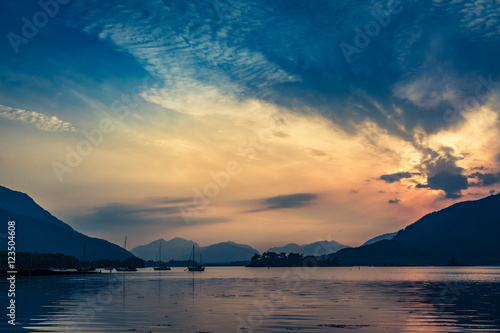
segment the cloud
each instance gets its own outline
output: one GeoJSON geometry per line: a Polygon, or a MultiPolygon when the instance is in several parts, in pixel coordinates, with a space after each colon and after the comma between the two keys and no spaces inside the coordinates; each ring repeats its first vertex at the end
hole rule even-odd
{"type": "MultiPolygon", "coordinates": [[[[172,108],[178,108],[184,93],[187,99],[201,91],[213,89],[236,94],[241,99],[263,100],[302,112],[304,106],[352,130],[355,124],[369,119],[393,134],[408,138],[414,128],[421,127],[428,133],[450,125],[442,120],[444,112],[472,86],[469,73],[481,73],[481,58],[493,59],[494,52],[466,52],[474,49],[468,38],[451,33],[459,28],[478,29],[485,34],[496,31],[497,23],[493,6],[475,12],[473,21],[481,18],[485,23],[472,26],[464,13],[471,5],[454,1],[426,2],[408,2],[404,4],[402,12],[391,17],[391,22],[356,55],[351,64],[347,63],[339,47],[340,42],[354,44],[355,27],[362,27],[374,20],[373,11],[388,9],[386,4],[344,0],[320,4],[281,1],[263,4],[257,1],[238,3],[231,1],[193,3],[189,1],[185,4],[131,1],[124,6],[115,1],[105,3],[94,1],[76,4],[69,9],[69,25],[84,31],[131,54],[152,73],[166,83],[165,96],[172,108]],[[442,59],[442,45],[448,45],[450,49],[460,48],[463,52],[455,52],[442,59]],[[451,13],[443,19],[435,7],[446,8],[451,13]]],[[[493,51],[499,48],[492,41],[490,45],[493,51]]],[[[188,107],[181,112],[190,112],[188,107]]],[[[475,4],[476,9],[483,7],[475,4]]]]}
{"type": "Polygon", "coordinates": [[[487,187],[495,184],[500,183],[500,173],[495,173],[497,174],[491,173],[483,173],[477,172],[468,176],[468,178],[475,178],[479,181],[471,184],[474,184],[470,186],[484,187],[487,187]]]}
{"type": "MultiPolygon", "coordinates": [[[[105,231],[117,230],[115,228],[120,228],[137,227],[144,228],[156,226],[169,227],[175,227],[187,225],[185,218],[183,217],[181,209],[186,207],[183,203],[188,202],[190,199],[182,198],[170,198],[151,198],[148,202],[144,202],[135,204],[117,203],[111,203],[93,208],[91,213],[72,218],[78,228],[82,230],[105,231]]],[[[192,225],[217,223],[231,221],[228,218],[216,217],[203,218],[201,217],[190,216],[189,224],[192,225]]]]}
{"type": "Polygon", "coordinates": [[[464,158],[461,154],[454,149],[449,147],[443,146],[438,148],[434,148],[419,146],[418,148],[424,153],[426,157],[422,161],[419,167],[426,175],[434,175],[442,171],[453,173],[461,174],[464,170],[463,168],[457,165],[457,162],[463,160],[464,158]]]}
{"type": "Polygon", "coordinates": [[[390,204],[398,204],[402,201],[396,198],[394,199],[392,201],[392,199],[387,202],[390,204]]]}
{"type": "Polygon", "coordinates": [[[440,171],[435,175],[428,178],[428,188],[435,190],[442,190],[446,193],[446,197],[454,199],[462,197],[460,190],[468,188],[468,181],[466,176],[459,174],[449,172],[445,171],[440,171]]]}
{"type": "Polygon", "coordinates": [[[268,209],[295,208],[307,206],[311,204],[317,197],[317,195],[310,193],[296,193],[298,194],[284,195],[269,198],[265,200],[265,204],[269,204],[268,209]]]}
{"type": "Polygon", "coordinates": [[[309,206],[319,197],[315,194],[309,193],[295,193],[297,194],[283,195],[277,196],[264,199],[259,201],[259,206],[266,206],[264,207],[248,210],[247,212],[251,213],[269,210],[283,209],[290,208],[299,208],[309,206]]]}
{"type": "Polygon", "coordinates": [[[463,31],[472,37],[476,36],[485,39],[498,40],[500,37],[500,14],[498,10],[498,3],[494,1],[470,0],[466,1],[446,0],[433,0],[437,5],[447,10],[449,14],[456,13],[461,16],[461,26],[463,31]]]}
{"type": "Polygon", "coordinates": [[[398,182],[403,178],[411,178],[412,176],[413,175],[409,172],[398,172],[400,173],[389,174],[383,175],[379,178],[383,180],[387,183],[391,183],[398,182]]]}
{"type": "Polygon", "coordinates": [[[61,120],[55,116],[49,116],[33,111],[29,111],[0,105],[0,116],[11,120],[23,122],[29,124],[33,124],[37,128],[44,131],[49,131],[53,132],[60,131],[76,131],[75,127],[69,123],[61,120]]]}

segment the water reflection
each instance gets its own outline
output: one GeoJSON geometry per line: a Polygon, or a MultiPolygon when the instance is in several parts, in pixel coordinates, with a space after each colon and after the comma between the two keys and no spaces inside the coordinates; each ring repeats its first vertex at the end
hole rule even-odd
{"type": "Polygon", "coordinates": [[[288,268],[262,269],[212,267],[205,272],[185,272],[180,269],[164,272],[146,271],[79,276],[18,278],[18,331],[73,332],[121,332],[125,331],[148,332],[208,331],[215,332],[287,332],[295,330],[302,332],[343,332],[354,329],[363,332],[500,332],[500,268],[383,268],[364,267],[353,270],[346,268],[321,268],[299,281],[288,281],[283,278],[288,268]]]}

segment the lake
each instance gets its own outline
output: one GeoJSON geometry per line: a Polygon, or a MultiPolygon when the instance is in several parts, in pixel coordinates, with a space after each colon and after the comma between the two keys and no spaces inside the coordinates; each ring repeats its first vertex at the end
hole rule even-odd
{"type": "MultiPolygon", "coordinates": [[[[207,267],[205,272],[187,272],[180,268],[160,272],[147,268],[134,272],[63,276],[18,277],[16,298],[18,326],[9,326],[4,313],[1,322],[3,331],[16,332],[279,332],[297,331],[302,332],[500,332],[500,267],[364,267],[256,268],[234,267],[207,267]]],[[[1,283],[2,293],[8,289],[4,279],[1,283]]]]}

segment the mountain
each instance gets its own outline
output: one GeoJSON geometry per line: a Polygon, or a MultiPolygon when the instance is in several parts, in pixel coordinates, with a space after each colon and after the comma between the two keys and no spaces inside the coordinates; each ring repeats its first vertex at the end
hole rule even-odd
{"type": "Polygon", "coordinates": [[[198,253],[199,246],[196,242],[176,237],[166,242],[164,239],[159,239],[150,243],[146,245],[138,246],[132,249],[131,252],[138,257],[147,260],[158,260],[159,245],[161,241],[162,253],[162,261],[177,260],[187,260],[192,250],[192,246],[194,245],[198,253]]]}
{"type": "Polygon", "coordinates": [[[274,247],[267,250],[266,252],[272,252],[279,253],[283,252],[287,253],[299,253],[305,255],[321,256],[321,255],[334,253],[344,248],[350,247],[334,241],[319,241],[310,244],[300,245],[293,243],[288,244],[282,247],[274,247]]]}
{"type": "Polygon", "coordinates": [[[373,244],[355,248],[341,250],[330,257],[338,257],[342,265],[382,265],[386,264],[417,265],[443,265],[455,258],[460,263],[478,265],[500,265],[500,244],[498,240],[500,235],[500,193],[478,200],[458,203],[437,212],[430,213],[397,233],[395,237],[389,240],[383,240],[373,244]]]}
{"type": "Polygon", "coordinates": [[[288,254],[289,253],[297,253],[300,251],[301,245],[299,245],[295,243],[290,243],[280,247],[274,247],[270,248],[265,252],[271,252],[280,253],[284,252],[288,254]]]}
{"type": "Polygon", "coordinates": [[[389,240],[393,238],[397,235],[397,232],[393,232],[395,233],[388,233],[381,235],[375,237],[367,241],[360,246],[370,245],[383,240],[389,240]]]}
{"type": "MultiPolygon", "coordinates": [[[[23,252],[52,253],[60,253],[74,256],[78,258],[83,258],[84,245],[86,249],[86,260],[112,259],[122,259],[125,257],[135,257],[129,252],[124,250],[120,247],[105,240],[90,237],[76,231],[68,225],[53,216],[37,204],[26,194],[1,187],[0,190],[0,221],[15,221],[16,243],[16,252],[23,252]]],[[[0,235],[0,244],[6,243],[6,236],[0,235]]]]}
{"type": "Polygon", "coordinates": [[[47,222],[64,229],[74,232],[76,231],[72,227],[56,218],[40,206],[30,197],[26,194],[21,192],[12,190],[2,186],[0,186],[0,207],[15,213],[47,222]]]}
{"type": "Polygon", "coordinates": [[[159,245],[161,241],[162,253],[162,261],[177,260],[189,260],[193,245],[195,246],[196,256],[195,260],[199,260],[199,254],[201,254],[203,263],[228,263],[234,261],[244,261],[249,260],[255,253],[259,253],[257,250],[247,245],[234,243],[229,241],[211,245],[206,247],[200,247],[197,243],[190,240],[186,240],[181,238],[175,238],[168,241],[161,239],[152,242],[146,245],[139,246],[131,250],[132,253],[141,258],[147,260],[158,260],[159,245]]]}
{"type": "Polygon", "coordinates": [[[217,244],[211,245],[200,249],[204,263],[225,263],[235,261],[246,261],[250,259],[256,253],[261,254],[257,250],[247,245],[230,242],[223,242],[217,244]]]}

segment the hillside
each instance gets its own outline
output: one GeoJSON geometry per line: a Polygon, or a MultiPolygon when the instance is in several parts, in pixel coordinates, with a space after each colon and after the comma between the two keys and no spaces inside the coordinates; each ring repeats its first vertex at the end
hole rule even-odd
{"type": "Polygon", "coordinates": [[[192,250],[193,245],[195,246],[196,254],[195,260],[199,260],[200,253],[204,263],[228,263],[234,261],[244,261],[249,260],[255,253],[259,253],[257,250],[247,245],[234,243],[229,241],[211,245],[206,247],[201,247],[195,242],[176,237],[168,241],[161,239],[152,242],[146,245],[139,246],[131,250],[132,253],[141,258],[147,260],[158,260],[159,245],[161,241],[162,255],[162,261],[177,260],[188,260],[192,250]]]}
{"type": "MultiPolygon", "coordinates": [[[[129,252],[124,250],[119,246],[102,239],[90,237],[76,231],[68,225],[55,217],[41,207],[32,199],[26,194],[1,187],[0,190],[0,220],[4,221],[8,221],[12,220],[16,222],[16,251],[21,252],[54,253],[60,253],[73,256],[82,259],[84,245],[86,249],[86,260],[112,259],[122,259],[125,257],[135,257],[129,252]]],[[[0,244],[4,244],[6,238],[0,238],[0,244]]]]}
{"type": "Polygon", "coordinates": [[[388,233],[381,235],[375,237],[370,239],[361,245],[362,246],[370,245],[383,240],[389,240],[393,238],[397,235],[397,232],[393,232],[395,233],[388,233]]]}
{"type": "Polygon", "coordinates": [[[162,261],[177,260],[187,260],[192,250],[193,244],[198,252],[199,246],[196,242],[190,240],[186,240],[182,238],[177,237],[167,241],[163,239],[159,239],[148,244],[135,247],[130,251],[136,256],[145,260],[158,260],[159,246],[161,241],[161,247],[162,253],[161,257],[162,261]]]}
{"type": "Polygon", "coordinates": [[[330,257],[338,257],[343,265],[382,265],[387,264],[416,265],[440,265],[445,264],[454,257],[460,263],[476,265],[500,265],[500,244],[498,240],[500,235],[500,195],[496,194],[476,201],[461,202],[439,211],[428,214],[399,232],[393,239],[381,241],[373,244],[351,249],[343,249],[330,257]]]}
{"type": "Polygon", "coordinates": [[[319,256],[336,252],[344,248],[349,248],[349,246],[344,245],[334,241],[320,241],[309,244],[300,245],[293,243],[288,244],[282,247],[276,247],[270,248],[265,252],[286,253],[298,253],[304,255],[308,255],[319,256]]]}
{"type": "Polygon", "coordinates": [[[47,222],[69,231],[75,231],[72,227],[58,219],[40,206],[30,197],[26,194],[21,192],[12,190],[2,186],[0,186],[0,207],[15,213],[47,222]]]}

